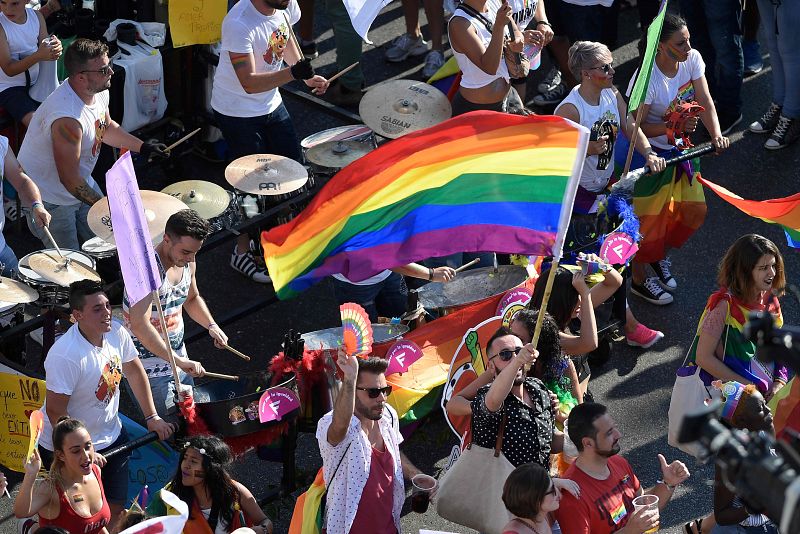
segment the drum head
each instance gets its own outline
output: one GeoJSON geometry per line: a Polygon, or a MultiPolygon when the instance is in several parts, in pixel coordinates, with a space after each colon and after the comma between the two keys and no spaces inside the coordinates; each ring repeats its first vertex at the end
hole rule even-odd
{"type": "Polygon", "coordinates": [[[470,304],[504,292],[523,283],[527,278],[527,270],[523,267],[512,265],[499,266],[496,274],[493,267],[487,267],[470,270],[460,273],[451,281],[446,283],[433,282],[425,285],[418,289],[419,302],[427,309],[448,308],[470,304]]]}
{"type": "MultiPolygon", "coordinates": [[[[337,327],[305,333],[301,336],[305,343],[305,347],[309,350],[314,350],[335,349],[342,345],[343,333],[342,327],[337,327]]],[[[409,327],[402,324],[380,324],[372,323],[374,344],[386,343],[394,340],[409,332],[409,327]]]]}

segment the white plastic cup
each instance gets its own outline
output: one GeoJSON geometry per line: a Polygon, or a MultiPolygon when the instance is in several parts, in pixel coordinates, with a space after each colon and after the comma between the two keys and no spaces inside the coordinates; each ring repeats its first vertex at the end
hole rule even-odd
{"type": "MultiPolygon", "coordinates": [[[[657,520],[659,517],[659,510],[658,506],[659,502],[659,496],[648,494],[639,496],[633,499],[634,513],[640,509],[652,510],[655,512],[657,520]]],[[[658,525],[653,529],[648,530],[643,534],[649,534],[657,532],[659,529],[658,525]]]]}

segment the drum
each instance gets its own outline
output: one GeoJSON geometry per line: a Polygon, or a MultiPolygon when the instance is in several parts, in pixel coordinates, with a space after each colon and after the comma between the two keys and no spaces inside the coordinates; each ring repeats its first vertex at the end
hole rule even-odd
{"type": "Polygon", "coordinates": [[[0,330],[6,329],[6,328],[20,324],[24,321],[24,304],[20,304],[2,301],[0,301],[0,330]]]}
{"type": "MultiPolygon", "coordinates": [[[[19,280],[29,285],[38,291],[40,297],[37,303],[43,307],[62,307],[68,305],[69,295],[69,288],[56,284],[45,279],[30,268],[28,261],[29,257],[36,253],[36,252],[27,255],[20,259],[19,264],[19,269],[17,275],[19,280]]],[[[95,259],[91,256],[82,252],[68,249],[61,249],[61,252],[67,257],[80,262],[89,267],[95,270],[96,264],[95,259]]],[[[56,249],[45,249],[37,252],[47,252],[53,255],[57,254],[56,249]]]]}
{"type": "Polygon", "coordinates": [[[517,265],[503,265],[498,267],[496,273],[493,267],[478,268],[459,273],[452,281],[446,283],[432,282],[424,285],[417,290],[419,301],[426,310],[431,311],[435,310],[441,315],[445,315],[462,307],[505,292],[525,282],[528,276],[525,268],[517,265]]]}
{"type": "Polygon", "coordinates": [[[219,216],[208,219],[211,229],[213,233],[238,226],[243,221],[243,215],[238,194],[227,190],[230,199],[230,203],[224,212],[219,216]]]}
{"type": "MultiPolygon", "coordinates": [[[[305,138],[301,141],[304,157],[309,149],[322,143],[333,141],[354,141],[366,143],[373,148],[378,148],[377,138],[373,130],[364,125],[349,125],[325,130],[311,135],[305,138]]],[[[335,168],[327,167],[308,162],[311,171],[310,176],[315,174],[322,177],[329,178],[341,169],[335,168]]]]}
{"type": "Polygon", "coordinates": [[[117,281],[121,279],[121,274],[120,265],[117,256],[117,249],[115,245],[106,241],[99,237],[95,237],[86,241],[82,246],[82,250],[96,260],[97,271],[105,283],[117,281]]]}

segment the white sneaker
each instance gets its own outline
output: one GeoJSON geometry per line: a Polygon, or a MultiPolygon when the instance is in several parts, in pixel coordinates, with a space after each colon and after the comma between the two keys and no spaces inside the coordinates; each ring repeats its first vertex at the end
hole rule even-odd
{"type": "Polygon", "coordinates": [[[38,529],[39,522],[32,518],[22,518],[17,520],[17,534],[27,534],[33,530],[38,529]]]}
{"type": "Polygon", "coordinates": [[[271,283],[271,279],[268,275],[268,271],[262,268],[257,265],[253,256],[254,248],[254,242],[250,241],[250,250],[243,253],[237,253],[237,249],[235,244],[230,261],[230,265],[234,270],[258,283],[266,284],[271,283]]]}
{"type": "Polygon", "coordinates": [[[537,89],[539,93],[546,93],[551,91],[557,87],[562,81],[562,76],[560,72],[557,67],[552,67],[546,76],[544,81],[538,84],[537,89]]]}
{"type": "Polygon", "coordinates": [[[405,60],[410,56],[415,57],[422,56],[428,52],[427,42],[423,39],[421,35],[415,37],[404,33],[392,41],[392,46],[385,52],[385,59],[390,62],[401,62],[405,60]]]}
{"type": "Polygon", "coordinates": [[[431,50],[426,56],[422,73],[423,77],[427,80],[435,74],[444,65],[445,61],[442,51],[436,50],[431,50]]]}

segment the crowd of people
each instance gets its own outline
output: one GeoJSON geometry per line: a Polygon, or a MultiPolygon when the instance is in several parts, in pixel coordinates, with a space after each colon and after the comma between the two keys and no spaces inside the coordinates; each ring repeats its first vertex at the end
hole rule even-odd
{"type": "MultiPolygon", "coordinates": [[[[669,168],[664,161],[684,150],[690,135],[705,135],[719,154],[730,147],[729,133],[742,121],[741,80],[763,68],[755,33],[761,22],[772,67],[772,104],[748,130],[766,136],[765,149],[782,149],[800,138],[800,79],[792,21],[800,19],[800,8],[791,2],[685,1],[665,15],[649,83],[641,107],[628,114],[626,97],[614,87],[614,48],[619,0],[424,0],[430,46],[420,30],[418,2],[402,0],[406,30],[384,52],[389,63],[424,56],[423,76],[430,77],[444,65],[447,42],[461,72],[452,115],[479,110],[506,112],[512,93],[598,133],[589,142],[568,235],[567,253],[587,252],[588,261],[603,263],[593,253],[611,183],[624,166],[632,143],[631,168],[649,167],[652,172],[636,182],[630,202],[641,224],[639,249],[629,267],[611,265],[592,286],[582,271],[556,266],[552,293],[545,303],[547,264],[535,285],[531,302],[485,343],[486,371],[447,402],[447,413],[470,418],[463,448],[492,449],[508,463],[498,493],[486,506],[501,506],[508,522],[492,529],[507,534],[651,532],[659,526],[659,513],[690,474],[684,462],[656,456],[662,478],[646,489],[620,451],[621,432],[608,409],[591,396],[587,355],[599,347],[596,308],[608,304],[628,345],[648,349],[665,336],[635,319],[629,296],[660,307],[674,302],[678,283],[670,268],[669,249],[682,247],[704,222],[706,211],[698,158],[669,168]],[[531,65],[540,53],[551,53],[554,66],[534,95],[527,94],[531,65]],[[544,315],[537,345],[532,345],[540,313],[544,315]],[[675,128],[674,114],[682,114],[682,129],[675,128]]],[[[126,510],[128,455],[103,456],[129,439],[118,414],[122,380],[140,410],[140,419],[163,440],[173,439],[181,394],[206,372],[185,347],[183,312],[207,330],[216,347],[225,348],[228,340],[197,289],[195,257],[212,230],[193,209],[171,215],[154,253],[162,280],[158,301],[123,298],[124,325],[112,320],[110,303],[102,285],[86,280],[71,285],[68,306],[75,323],[52,345],[44,363],[47,387],[43,430],[38,449],[27,460],[13,506],[23,534],[118,532],[142,519],[175,513],[159,493],[145,510],[126,510]],[[160,307],[166,318],[168,347],[155,317],[160,307]]],[[[0,0],[0,106],[27,130],[17,158],[4,137],[0,137],[6,196],[19,195],[31,233],[48,249],[53,243],[76,251],[93,235],[87,221],[88,209],[104,195],[92,176],[102,143],[153,158],[170,156],[164,144],[133,137],[109,116],[109,89],[114,68],[105,42],[79,38],[65,49],[47,30],[46,16],[62,7],[54,0],[35,10],[18,0],[0,0]],[[68,77],[39,102],[27,90],[62,52],[68,77]]],[[[314,71],[314,2],[307,0],[238,0],[223,21],[220,59],[213,81],[210,107],[229,148],[228,159],[268,152],[303,162],[299,140],[278,88],[295,80],[337,105],[356,106],[366,82],[360,66],[332,84],[314,71]],[[287,38],[297,24],[299,39],[287,38]]],[[[327,494],[324,522],[327,533],[399,533],[407,482],[424,475],[402,451],[399,415],[388,403],[387,361],[374,356],[362,358],[340,352],[335,360],[342,380],[331,412],[320,418],[316,433],[327,494]]],[[[722,417],[732,427],[775,433],[767,402],[790,380],[787,368],[758,361],[753,344],[743,335],[741,318],[749,311],[767,311],[780,318],[778,299],[787,283],[782,256],[775,243],[751,233],[733,242],[719,266],[719,290],[709,297],[688,356],[677,374],[724,402],[722,417]]],[[[179,466],[166,488],[187,504],[190,513],[184,532],[273,532],[274,526],[246,486],[231,477],[231,448],[217,436],[195,436],[179,443],[179,466]]],[[[447,283],[458,275],[454,268],[477,255],[485,266],[498,262],[492,250],[404,264],[359,282],[335,275],[333,282],[336,301],[361,303],[372,320],[404,316],[407,310],[407,279],[447,283]]],[[[688,533],[779,532],[768,517],[755,513],[727,489],[716,472],[713,512],[684,526],[688,533]]],[[[359,59],[362,45],[341,0],[325,0],[340,69],[359,59]]],[[[266,269],[257,262],[254,236],[242,234],[229,259],[231,267],[257,283],[270,283],[266,269]]],[[[0,271],[7,277],[19,269],[16,254],[0,241],[0,271]]],[[[637,0],[642,30],[655,18],[659,1],[637,0]]],[[[673,397],[669,427],[688,408],[673,397]]]]}

